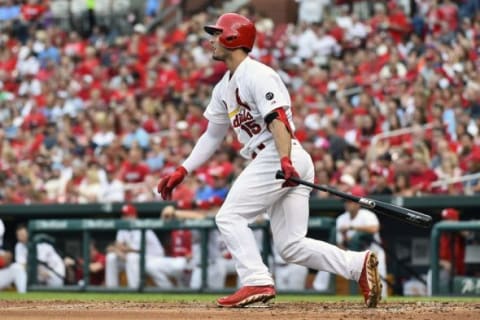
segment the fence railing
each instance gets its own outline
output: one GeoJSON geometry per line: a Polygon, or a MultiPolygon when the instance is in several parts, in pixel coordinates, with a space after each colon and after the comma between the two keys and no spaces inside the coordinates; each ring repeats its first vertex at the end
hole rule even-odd
{"type": "Polygon", "coordinates": [[[417,126],[407,127],[395,130],[380,133],[373,136],[371,141],[371,145],[373,146],[380,140],[394,137],[412,133],[416,132],[418,130],[427,130],[435,127],[436,125],[432,123],[431,123],[420,126],[417,126]]]}
{"type": "MultiPolygon", "coordinates": [[[[480,179],[480,172],[476,173],[445,179],[442,179],[435,181],[430,185],[432,188],[439,187],[445,187],[448,185],[459,183],[463,183],[471,181],[478,179],[480,179]]],[[[471,185],[467,184],[469,185],[465,186],[465,191],[464,191],[466,195],[471,195],[475,192],[471,189],[471,185]]]]}

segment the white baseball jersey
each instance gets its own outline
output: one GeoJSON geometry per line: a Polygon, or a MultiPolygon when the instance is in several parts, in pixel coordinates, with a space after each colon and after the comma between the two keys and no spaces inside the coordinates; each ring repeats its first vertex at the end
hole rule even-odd
{"type": "MultiPolygon", "coordinates": [[[[340,243],[342,240],[342,235],[339,230],[342,228],[347,228],[351,226],[357,227],[370,226],[379,226],[379,221],[376,215],[372,212],[366,209],[360,209],[354,219],[352,219],[350,213],[346,212],[342,214],[338,217],[336,221],[337,235],[337,243],[340,243]]],[[[355,234],[356,230],[347,230],[347,237],[350,238],[355,234]]],[[[374,239],[378,242],[380,242],[380,237],[378,232],[374,234],[374,239]]]]}
{"type": "MultiPolygon", "coordinates": [[[[128,245],[131,249],[140,251],[141,237],[141,230],[118,230],[116,237],[116,241],[128,245]]],[[[159,256],[164,256],[164,249],[154,232],[151,230],[146,230],[145,239],[145,249],[146,255],[159,256]]]]}
{"type": "MultiPolygon", "coordinates": [[[[145,253],[146,251],[145,262],[145,272],[150,276],[157,286],[164,288],[169,288],[173,287],[169,277],[180,279],[187,265],[187,259],[183,257],[166,257],[164,249],[156,235],[151,229],[146,230],[145,253]]],[[[106,255],[106,267],[105,274],[107,287],[115,287],[119,285],[118,274],[120,269],[125,269],[127,277],[128,286],[131,288],[138,288],[140,281],[140,269],[139,265],[140,257],[139,253],[131,252],[127,254],[124,261],[118,259],[115,253],[111,252],[106,255]]],[[[128,245],[131,249],[140,250],[141,234],[141,230],[119,230],[116,237],[116,241],[128,245]]]]}
{"type": "Polygon", "coordinates": [[[26,245],[24,243],[18,242],[17,242],[15,246],[15,262],[19,263],[26,266],[27,262],[28,250],[26,245]]]}
{"type": "MultiPolygon", "coordinates": [[[[50,268],[54,270],[58,275],[65,276],[65,266],[63,260],[60,256],[56,251],[53,246],[47,243],[37,243],[37,260],[45,264],[50,268]]],[[[28,261],[27,262],[28,251],[27,246],[23,243],[17,242],[15,249],[15,261],[20,264],[26,265],[28,261]]]]}
{"type": "Polygon", "coordinates": [[[287,89],[278,74],[271,68],[248,57],[247,56],[240,64],[232,75],[230,71],[226,72],[223,78],[214,88],[211,100],[206,109],[204,115],[209,121],[221,124],[230,123],[234,130],[239,140],[244,146],[240,153],[246,158],[252,157],[252,153],[257,151],[256,147],[265,142],[273,140],[272,135],[268,130],[264,119],[271,111],[280,107],[284,108],[292,131],[294,127],[292,119],[290,96],[287,89]]]}

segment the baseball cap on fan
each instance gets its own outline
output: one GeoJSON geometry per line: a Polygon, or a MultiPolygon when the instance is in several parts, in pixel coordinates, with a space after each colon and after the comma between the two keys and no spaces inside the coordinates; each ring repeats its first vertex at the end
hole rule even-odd
{"type": "Polygon", "coordinates": [[[128,204],[126,204],[122,206],[122,217],[127,218],[136,218],[137,216],[137,210],[134,205],[128,204]]]}

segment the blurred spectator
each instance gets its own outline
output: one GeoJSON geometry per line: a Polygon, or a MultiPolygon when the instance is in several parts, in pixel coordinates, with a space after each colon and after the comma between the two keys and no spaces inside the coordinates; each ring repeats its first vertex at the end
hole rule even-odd
{"type": "Polygon", "coordinates": [[[82,180],[78,186],[78,203],[92,203],[99,202],[100,198],[100,192],[102,188],[100,178],[100,174],[96,164],[91,164],[87,170],[85,176],[82,180]]]}
{"type": "Polygon", "coordinates": [[[147,176],[150,170],[148,166],[143,162],[142,157],[143,152],[140,148],[135,147],[129,150],[129,156],[121,165],[120,171],[118,174],[118,179],[123,182],[126,192],[126,200],[133,199],[142,191],[141,187],[147,176]]]}
{"type": "Polygon", "coordinates": [[[399,173],[395,176],[394,187],[394,193],[397,195],[404,197],[411,197],[415,196],[415,192],[410,186],[410,182],[408,174],[404,173],[399,173]]]}
{"type": "Polygon", "coordinates": [[[107,164],[105,170],[106,174],[105,178],[102,183],[98,192],[98,201],[102,203],[119,202],[125,202],[125,192],[124,183],[116,177],[116,171],[115,166],[111,164],[107,164]]]}
{"type": "Polygon", "coordinates": [[[298,18],[300,22],[305,23],[318,23],[323,21],[325,14],[325,12],[328,8],[331,3],[331,0],[295,0],[299,3],[298,12],[298,18]]]}

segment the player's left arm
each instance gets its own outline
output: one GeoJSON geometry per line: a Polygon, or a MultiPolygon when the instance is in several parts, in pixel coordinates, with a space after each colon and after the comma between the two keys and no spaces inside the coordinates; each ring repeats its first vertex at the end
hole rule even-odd
{"type": "Polygon", "coordinates": [[[280,119],[279,112],[284,114],[284,110],[281,108],[279,108],[270,113],[266,118],[267,126],[273,137],[277,150],[279,154],[280,158],[286,157],[290,158],[291,148],[291,139],[292,137],[290,132],[287,128],[285,122],[280,119]]]}
{"type": "Polygon", "coordinates": [[[294,131],[287,116],[287,111],[291,104],[290,98],[287,89],[277,73],[270,72],[266,72],[263,77],[254,77],[252,83],[252,91],[256,104],[263,116],[267,128],[272,134],[280,159],[281,168],[285,176],[286,181],[282,185],[283,187],[290,186],[294,186],[299,185],[287,179],[294,177],[299,177],[299,175],[293,166],[291,159],[291,145],[294,131]]]}
{"type": "Polygon", "coordinates": [[[296,186],[299,184],[288,179],[292,177],[299,177],[298,173],[294,167],[290,157],[291,153],[291,149],[292,131],[290,127],[288,119],[283,108],[277,108],[267,115],[265,119],[268,129],[272,134],[280,159],[280,164],[286,180],[282,185],[282,187],[291,187],[296,186]]]}

